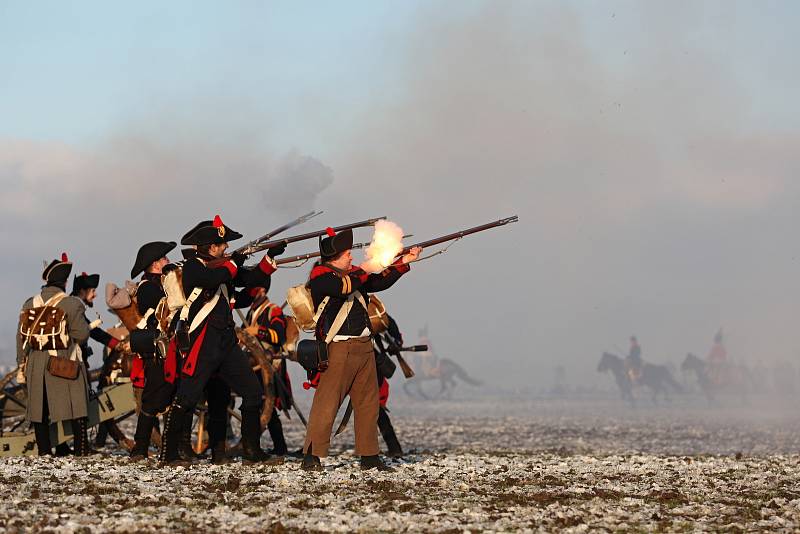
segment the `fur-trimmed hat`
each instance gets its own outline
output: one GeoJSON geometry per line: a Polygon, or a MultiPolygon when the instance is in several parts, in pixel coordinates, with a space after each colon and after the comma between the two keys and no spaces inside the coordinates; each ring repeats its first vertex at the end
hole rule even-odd
{"type": "Polygon", "coordinates": [[[69,260],[66,253],[62,253],[61,258],[53,260],[50,264],[45,267],[41,277],[47,284],[60,285],[66,286],[67,281],[72,269],[72,264],[69,260]]]}
{"type": "Polygon", "coordinates": [[[242,238],[241,234],[226,226],[222,221],[219,215],[216,215],[214,219],[202,221],[184,235],[181,240],[181,245],[193,245],[197,246],[227,243],[242,238]]]}
{"type": "Polygon", "coordinates": [[[353,233],[352,229],[345,230],[337,233],[329,226],[326,230],[327,236],[319,239],[319,248],[322,260],[332,258],[345,251],[352,248],[353,244],[353,233]]]}
{"type": "Polygon", "coordinates": [[[80,275],[76,275],[73,279],[73,287],[72,292],[76,293],[81,290],[86,289],[94,288],[95,290],[99,285],[100,274],[94,274],[90,275],[83,271],[80,275]]]}
{"type": "Polygon", "coordinates": [[[164,257],[178,245],[174,242],[166,242],[156,241],[143,244],[137,253],[136,259],[131,271],[131,278],[134,278],[144,271],[154,262],[164,257]]]}

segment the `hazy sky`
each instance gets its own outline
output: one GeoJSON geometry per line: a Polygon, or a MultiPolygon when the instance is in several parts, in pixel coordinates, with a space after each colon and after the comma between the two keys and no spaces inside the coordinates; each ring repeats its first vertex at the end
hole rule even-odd
{"type": "MultiPolygon", "coordinates": [[[[495,385],[546,384],[558,362],[566,365],[571,378],[591,379],[601,351],[624,348],[631,333],[640,337],[646,360],[677,361],[688,351],[706,354],[716,328],[724,326],[732,358],[797,361],[800,346],[794,332],[800,284],[797,279],[800,124],[797,20],[800,10],[796,2],[226,2],[141,2],[133,3],[0,2],[0,212],[4,306],[0,313],[2,359],[10,361],[19,304],[38,289],[42,262],[67,250],[79,271],[101,272],[101,283],[124,281],[140,244],[153,239],[176,240],[197,221],[220,213],[228,225],[253,237],[311,208],[326,210],[321,226],[386,214],[419,240],[516,213],[519,224],[464,240],[444,255],[416,266],[383,298],[410,340],[427,323],[439,356],[451,357],[495,385]]],[[[307,268],[279,272],[274,279],[273,299],[308,275],[307,268]]],[[[314,248],[311,242],[288,250],[299,253],[314,248]]]]}

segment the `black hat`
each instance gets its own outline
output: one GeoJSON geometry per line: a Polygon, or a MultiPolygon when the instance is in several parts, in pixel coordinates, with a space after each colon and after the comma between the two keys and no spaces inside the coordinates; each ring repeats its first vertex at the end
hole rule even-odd
{"type": "Polygon", "coordinates": [[[81,290],[86,289],[94,288],[94,289],[98,288],[100,275],[98,274],[94,274],[90,275],[84,272],[80,275],[76,275],[73,280],[73,293],[76,293],[81,290]]]}
{"type": "Polygon", "coordinates": [[[42,274],[42,279],[48,284],[61,285],[66,286],[67,281],[72,268],[72,263],[69,261],[66,253],[62,253],[61,258],[53,260],[48,266],[46,266],[42,274]]]}
{"type": "Polygon", "coordinates": [[[242,238],[242,234],[239,233],[226,226],[218,215],[212,220],[201,221],[181,238],[181,245],[194,245],[198,246],[225,243],[233,241],[242,238]]]}
{"type": "Polygon", "coordinates": [[[337,233],[330,227],[326,229],[327,237],[319,239],[319,249],[323,259],[331,258],[353,247],[353,230],[349,229],[337,233]]]}
{"type": "Polygon", "coordinates": [[[134,278],[144,271],[154,262],[164,257],[178,245],[174,242],[166,242],[157,241],[144,244],[139,250],[134,264],[131,271],[131,278],[134,278]]]}

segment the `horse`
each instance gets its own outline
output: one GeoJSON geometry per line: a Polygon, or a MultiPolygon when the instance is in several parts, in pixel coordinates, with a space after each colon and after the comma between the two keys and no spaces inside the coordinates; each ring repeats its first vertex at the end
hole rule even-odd
{"type": "Polygon", "coordinates": [[[644,363],[641,368],[641,375],[634,383],[628,372],[623,358],[604,351],[597,368],[598,372],[611,371],[620,390],[623,399],[635,405],[635,398],[633,392],[635,386],[648,386],[652,393],[652,400],[654,404],[658,404],[658,394],[662,394],[665,400],[669,400],[670,389],[676,392],[683,392],[683,387],[674,379],[667,366],[644,363]]]}
{"type": "Polygon", "coordinates": [[[716,403],[718,393],[726,392],[740,395],[743,403],[747,401],[748,394],[753,388],[754,382],[748,369],[744,365],[724,364],[718,368],[715,374],[706,362],[692,353],[688,353],[681,365],[681,371],[686,372],[694,372],[698,383],[709,404],[716,403]]]}
{"type": "Polygon", "coordinates": [[[405,393],[410,396],[418,396],[426,400],[430,400],[422,388],[422,382],[429,381],[440,380],[440,389],[436,395],[437,399],[443,397],[450,398],[452,391],[457,385],[456,377],[466,383],[475,386],[481,386],[482,382],[471,377],[467,373],[459,364],[454,361],[447,358],[441,358],[434,372],[429,374],[417,374],[403,383],[403,388],[405,393]]]}

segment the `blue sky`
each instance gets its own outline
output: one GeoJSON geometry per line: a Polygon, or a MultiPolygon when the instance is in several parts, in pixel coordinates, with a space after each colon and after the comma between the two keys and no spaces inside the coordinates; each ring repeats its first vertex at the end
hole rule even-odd
{"type": "MultiPolygon", "coordinates": [[[[460,17],[482,4],[473,2],[178,2],[4,2],[0,3],[0,136],[80,142],[99,138],[123,119],[200,94],[248,100],[275,118],[289,137],[313,137],[312,132],[292,131],[292,115],[303,109],[306,101],[324,93],[341,110],[357,112],[359,103],[380,93],[401,91],[402,48],[406,39],[413,39],[420,11],[460,17]]],[[[797,36],[792,24],[800,19],[800,4],[793,2],[695,2],[684,4],[669,2],[571,2],[584,32],[581,36],[609,69],[624,69],[641,50],[642,39],[671,29],[671,24],[659,25],[674,16],[689,31],[672,41],[664,34],[662,44],[690,49],[698,46],[736,71],[739,82],[753,94],[754,112],[768,115],[771,121],[797,124],[800,106],[786,106],[798,85],[797,36]]]]}

